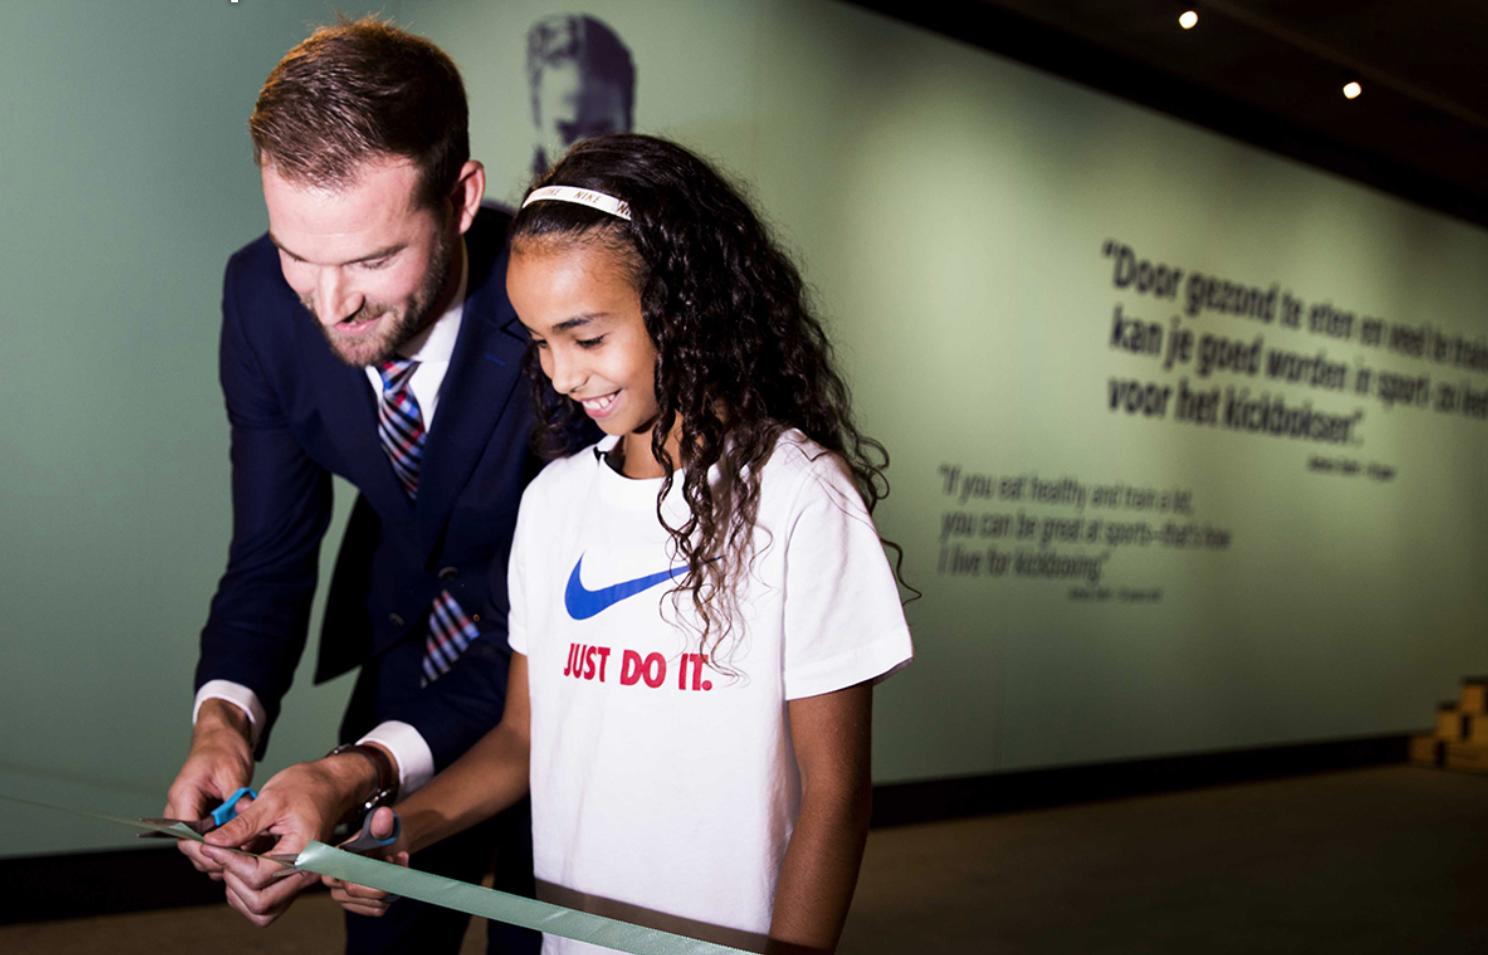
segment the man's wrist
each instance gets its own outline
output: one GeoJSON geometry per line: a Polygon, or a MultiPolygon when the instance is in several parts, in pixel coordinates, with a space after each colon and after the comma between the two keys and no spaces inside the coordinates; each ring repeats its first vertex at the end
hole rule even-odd
{"type": "Polygon", "coordinates": [[[252,724],[247,715],[240,707],[224,699],[210,698],[203,702],[196,715],[194,735],[201,735],[228,732],[240,738],[245,745],[251,745],[252,724]]]}
{"type": "Polygon", "coordinates": [[[354,754],[368,761],[374,770],[376,791],[384,793],[389,800],[396,797],[399,786],[399,770],[396,759],[392,756],[387,748],[375,742],[359,741],[360,742],[340,744],[327,755],[354,754]]]}
{"type": "Polygon", "coordinates": [[[201,707],[211,700],[218,700],[235,706],[245,715],[249,725],[246,735],[250,746],[256,747],[267,723],[267,714],[256,693],[249,687],[231,680],[218,678],[205,681],[198,689],[195,696],[192,714],[193,724],[199,719],[201,707]]]}
{"type": "Polygon", "coordinates": [[[349,800],[343,799],[343,819],[355,813],[365,812],[378,805],[389,804],[396,798],[399,778],[396,762],[386,749],[374,743],[342,744],[333,750],[322,760],[335,771],[337,778],[350,783],[351,789],[340,789],[342,794],[351,796],[349,800]]]}
{"type": "Polygon", "coordinates": [[[318,761],[323,770],[330,776],[336,795],[336,814],[331,824],[347,820],[360,808],[367,797],[375,788],[377,780],[375,769],[369,761],[353,753],[333,753],[318,761]]]}
{"type": "Polygon", "coordinates": [[[406,798],[416,791],[434,775],[434,757],[422,734],[411,724],[398,720],[385,720],[360,737],[356,742],[366,744],[374,744],[390,755],[396,768],[399,799],[406,798]]]}

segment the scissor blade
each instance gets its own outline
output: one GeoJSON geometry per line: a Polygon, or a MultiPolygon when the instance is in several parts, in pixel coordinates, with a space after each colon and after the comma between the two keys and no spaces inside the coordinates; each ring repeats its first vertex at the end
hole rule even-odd
{"type": "Polygon", "coordinates": [[[176,826],[184,827],[194,832],[199,836],[211,831],[216,825],[210,818],[193,821],[189,821],[167,818],[141,818],[140,822],[147,825],[160,826],[161,830],[142,832],[138,834],[140,838],[179,838],[179,836],[166,830],[176,826]]]}

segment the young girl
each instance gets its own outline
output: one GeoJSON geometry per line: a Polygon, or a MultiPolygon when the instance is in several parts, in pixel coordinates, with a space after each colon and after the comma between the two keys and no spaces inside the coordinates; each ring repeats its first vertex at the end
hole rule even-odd
{"type": "MultiPolygon", "coordinates": [[[[404,826],[399,848],[418,849],[501,810],[531,789],[538,894],[550,901],[754,950],[831,950],[837,942],[856,881],[868,822],[871,685],[912,657],[896,584],[869,514],[882,495],[883,447],[858,432],[821,326],[807,307],[799,274],[737,192],[707,164],[674,143],[625,134],[581,142],[529,194],[513,224],[507,291],[553,389],[566,400],[539,400],[547,433],[563,434],[575,414],[588,414],[608,436],[591,449],[550,464],[523,496],[509,570],[511,669],[505,717],[475,748],[398,807],[404,826]]],[[[337,898],[352,911],[376,915],[384,901],[374,890],[337,886],[337,898]]],[[[591,949],[549,936],[545,952],[591,949]]]]}

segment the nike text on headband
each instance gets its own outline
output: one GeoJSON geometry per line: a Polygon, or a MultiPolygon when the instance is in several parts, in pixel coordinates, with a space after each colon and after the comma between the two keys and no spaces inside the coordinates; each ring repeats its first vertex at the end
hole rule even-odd
{"type": "Polygon", "coordinates": [[[603,193],[592,190],[560,185],[553,185],[539,188],[533,191],[522,204],[523,208],[535,202],[548,200],[575,203],[593,208],[627,221],[631,219],[629,203],[603,193]]]}

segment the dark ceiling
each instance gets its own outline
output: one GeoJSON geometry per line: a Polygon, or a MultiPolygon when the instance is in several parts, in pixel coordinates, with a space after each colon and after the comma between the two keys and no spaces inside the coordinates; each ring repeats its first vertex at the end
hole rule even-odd
{"type": "Polygon", "coordinates": [[[1152,0],[848,0],[874,10],[1171,114],[1236,138],[1355,179],[1475,223],[1488,226],[1488,74],[1482,62],[1488,52],[1488,0],[1439,0],[1429,3],[1394,0],[1220,0],[1190,4],[1152,0]],[[1201,17],[1193,31],[1180,30],[1176,18],[1187,8],[1201,17]],[[1340,90],[1351,79],[1363,84],[1363,96],[1349,102],[1340,90]]]}

